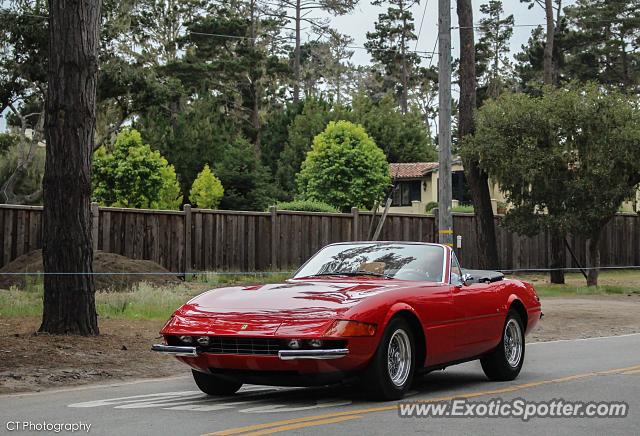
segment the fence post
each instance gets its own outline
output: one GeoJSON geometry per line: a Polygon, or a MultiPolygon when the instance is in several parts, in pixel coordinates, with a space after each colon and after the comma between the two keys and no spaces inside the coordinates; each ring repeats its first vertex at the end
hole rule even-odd
{"type": "Polygon", "coordinates": [[[191,236],[192,232],[192,213],[190,204],[186,204],[183,206],[184,214],[184,266],[185,280],[187,279],[187,275],[191,270],[192,262],[191,264],[192,254],[191,252],[192,240],[191,236]]]}
{"type": "Polygon", "coordinates": [[[278,237],[277,208],[276,206],[270,206],[269,208],[271,223],[271,270],[273,271],[277,270],[278,265],[277,258],[278,253],[277,250],[278,237]]]}
{"type": "Polygon", "coordinates": [[[97,202],[92,202],[91,205],[92,227],[92,248],[94,252],[98,250],[98,246],[99,224],[99,208],[97,202]]]}
{"type": "Polygon", "coordinates": [[[351,213],[353,217],[352,232],[352,239],[353,241],[357,241],[360,239],[359,234],[359,211],[357,207],[352,207],[351,209],[351,213]]]}

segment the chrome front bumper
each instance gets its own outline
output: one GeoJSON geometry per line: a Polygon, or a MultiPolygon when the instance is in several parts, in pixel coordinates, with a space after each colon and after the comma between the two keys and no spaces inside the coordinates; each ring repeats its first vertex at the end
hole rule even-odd
{"type": "Polygon", "coordinates": [[[282,350],[278,351],[278,357],[282,360],[313,359],[318,360],[336,359],[344,357],[349,353],[348,349],[319,349],[317,350],[282,350]]]}
{"type": "MultiPolygon", "coordinates": [[[[319,360],[337,359],[347,356],[350,350],[346,349],[328,349],[306,350],[282,350],[278,351],[278,356],[280,360],[300,360],[304,359],[319,360]]],[[[161,344],[154,344],[151,349],[153,351],[175,356],[192,357],[197,357],[200,353],[196,347],[190,346],[173,346],[161,344]]]]}
{"type": "Polygon", "coordinates": [[[195,357],[199,354],[196,347],[188,346],[173,346],[161,344],[153,344],[151,350],[153,351],[160,352],[164,354],[176,356],[195,357]]]}

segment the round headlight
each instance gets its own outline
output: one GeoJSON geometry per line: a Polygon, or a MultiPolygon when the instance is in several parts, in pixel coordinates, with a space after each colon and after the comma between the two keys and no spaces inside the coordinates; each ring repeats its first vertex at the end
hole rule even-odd
{"type": "Polygon", "coordinates": [[[199,345],[204,346],[208,346],[210,343],[210,338],[207,336],[198,336],[196,340],[199,345]]]}
{"type": "Polygon", "coordinates": [[[181,342],[190,344],[193,343],[193,337],[189,336],[179,336],[178,338],[181,342]]]}
{"type": "Polygon", "coordinates": [[[301,341],[298,339],[290,339],[287,344],[289,348],[294,349],[299,349],[301,346],[301,341]]]}
{"type": "Polygon", "coordinates": [[[318,339],[313,339],[308,341],[309,345],[313,348],[321,348],[323,344],[323,341],[318,339]]]}

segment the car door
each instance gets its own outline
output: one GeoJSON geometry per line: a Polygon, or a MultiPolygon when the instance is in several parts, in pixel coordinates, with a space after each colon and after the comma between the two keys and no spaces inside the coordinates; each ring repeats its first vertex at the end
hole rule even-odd
{"type": "Polygon", "coordinates": [[[459,351],[456,344],[456,327],[453,321],[461,316],[454,304],[451,285],[443,283],[426,283],[421,286],[417,286],[413,305],[417,310],[422,321],[427,341],[427,353],[426,366],[433,366],[459,359],[459,351]]]}
{"type": "Polygon", "coordinates": [[[456,335],[456,342],[458,351],[463,358],[472,357],[490,350],[496,344],[496,331],[500,332],[503,315],[500,310],[496,286],[489,283],[479,283],[463,284],[462,279],[462,271],[454,253],[452,251],[451,268],[451,280],[454,304],[462,316],[457,324],[456,335]]]}

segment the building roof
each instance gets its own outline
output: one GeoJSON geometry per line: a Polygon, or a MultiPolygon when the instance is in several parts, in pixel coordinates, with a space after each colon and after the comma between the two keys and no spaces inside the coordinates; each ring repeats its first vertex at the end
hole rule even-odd
{"type": "Polygon", "coordinates": [[[428,173],[438,168],[438,162],[418,162],[414,163],[390,163],[390,174],[393,179],[417,179],[421,178],[428,173]]]}

